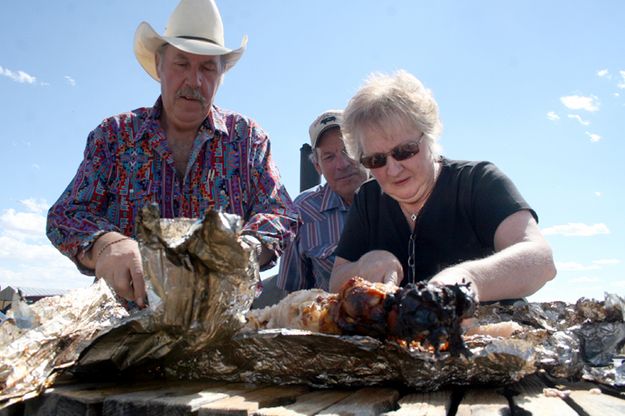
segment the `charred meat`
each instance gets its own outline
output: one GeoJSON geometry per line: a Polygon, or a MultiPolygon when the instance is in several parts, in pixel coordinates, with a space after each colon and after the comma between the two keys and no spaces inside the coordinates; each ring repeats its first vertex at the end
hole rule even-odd
{"type": "Polygon", "coordinates": [[[344,283],[339,292],[335,308],[332,314],[337,325],[345,335],[366,335],[377,338],[385,338],[388,332],[387,321],[387,311],[384,306],[386,298],[397,290],[397,286],[378,283],[372,283],[359,277],[354,277],[344,283]]]}
{"type": "Polygon", "coordinates": [[[418,282],[399,289],[385,299],[385,308],[388,313],[388,335],[408,341],[416,341],[423,345],[432,346],[437,356],[443,345],[447,345],[451,354],[457,356],[461,353],[466,355],[469,353],[463,341],[461,323],[462,319],[469,318],[475,313],[476,307],[475,299],[468,285],[457,284],[448,286],[435,285],[422,282],[418,282]]]}
{"type": "Polygon", "coordinates": [[[449,350],[452,355],[469,354],[461,337],[461,320],[473,316],[476,309],[475,299],[468,285],[441,286],[422,282],[402,288],[390,284],[372,283],[360,277],[354,277],[345,282],[337,294],[332,294],[316,289],[293,292],[276,305],[259,310],[251,310],[247,317],[248,323],[246,328],[252,330],[274,328],[288,328],[309,330],[322,333],[352,335],[363,335],[381,339],[394,339],[411,346],[417,345],[427,350],[432,350],[438,355],[441,350],[449,350]]]}

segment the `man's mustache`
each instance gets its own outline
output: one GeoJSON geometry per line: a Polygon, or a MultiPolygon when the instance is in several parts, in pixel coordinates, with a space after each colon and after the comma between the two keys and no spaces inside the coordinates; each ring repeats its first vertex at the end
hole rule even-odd
{"type": "Polygon", "coordinates": [[[184,87],[178,90],[176,94],[176,98],[185,98],[189,99],[198,100],[204,106],[206,105],[206,101],[202,95],[199,89],[195,88],[188,87],[184,87]]]}

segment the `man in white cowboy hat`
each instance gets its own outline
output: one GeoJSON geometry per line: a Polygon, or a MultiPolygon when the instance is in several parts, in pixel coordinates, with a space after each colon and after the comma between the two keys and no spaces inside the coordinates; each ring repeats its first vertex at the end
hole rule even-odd
{"type": "Polygon", "coordinates": [[[329,290],[329,281],[334,261],[334,250],[337,246],[354,194],[367,177],[367,172],[360,164],[347,155],[341,131],[342,110],[328,110],[319,115],[308,128],[312,148],[311,159],[316,169],[324,178],[326,183],[303,192],[295,199],[294,203],[299,212],[301,221],[296,238],[287,248],[281,260],[277,282],[277,286],[289,292],[302,289],[317,288],[329,290]]]}
{"type": "Polygon", "coordinates": [[[90,133],[83,160],[75,177],[48,213],[47,233],[54,246],[75,262],[81,271],[105,279],[119,296],[143,306],[145,293],[142,265],[135,232],[135,217],[144,204],[158,202],[163,218],[185,217],[198,218],[211,208],[240,215],[244,221],[243,233],[245,241],[256,249],[261,266],[270,267],[291,239],[297,223],[297,214],[271,157],[268,137],[257,123],[239,114],[219,108],[212,103],[224,73],[235,65],[245,50],[246,38],[237,50],[225,48],[221,17],[214,0],[182,0],[171,15],[164,36],[159,35],[145,21],[140,24],[135,35],[134,48],[137,59],[148,74],[160,83],[161,93],[153,107],[139,109],[108,118],[90,133]]]}

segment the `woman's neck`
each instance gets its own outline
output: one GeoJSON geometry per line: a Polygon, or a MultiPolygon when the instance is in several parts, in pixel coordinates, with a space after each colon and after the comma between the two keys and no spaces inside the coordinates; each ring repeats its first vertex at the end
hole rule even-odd
{"type": "Polygon", "coordinates": [[[420,212],[427,202],[435,186],[441,169],[441,165],[437,160],[433,164],[433,169],[430,181],[428,181],[427,186],[423,188],[413,201],[407,202],[398,202],[412,230],[420,212]]]}

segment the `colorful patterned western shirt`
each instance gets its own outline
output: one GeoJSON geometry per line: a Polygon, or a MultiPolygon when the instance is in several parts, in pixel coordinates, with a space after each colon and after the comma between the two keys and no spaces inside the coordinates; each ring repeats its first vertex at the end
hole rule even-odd
{"type": "Polygon", "coordinates": [[[271,156],[269,138],[254,121],[239,114],[212,107],[210,114],[199,128],[183,180],[176,173],[174,160],[159,120],[162,109],[160,96],[153,108],[142,108],[105,119],[88,137],[84,158],[75,176],[48,214],[47,234],[53,245],[76,263],[84,274],[94,273],[81,266],[76,257],[81,250],[88,250],[101,234],[113,230],[136,238],[135,219],[143,205],[158,202],[162,218],[201,218],[208,209],[218,209],[239,215],[244,221],[243,231],[251,231],[279,255],[290,241],[297,226],[297,214],[271,156]]]}
{"type": "Polygon", "coordinates": [[[298,232],[294,240],[287,248],[281,259],[277,286],[290,292],[303,289],[318,288],[329,290],[329,281],[335,257],[334,253],[339,241],[349,208],[338,194],[337,194],[326,184],[313,188],[302,193],[295,199],[294,203],[299,212],[301,221],[298,232]]]}

